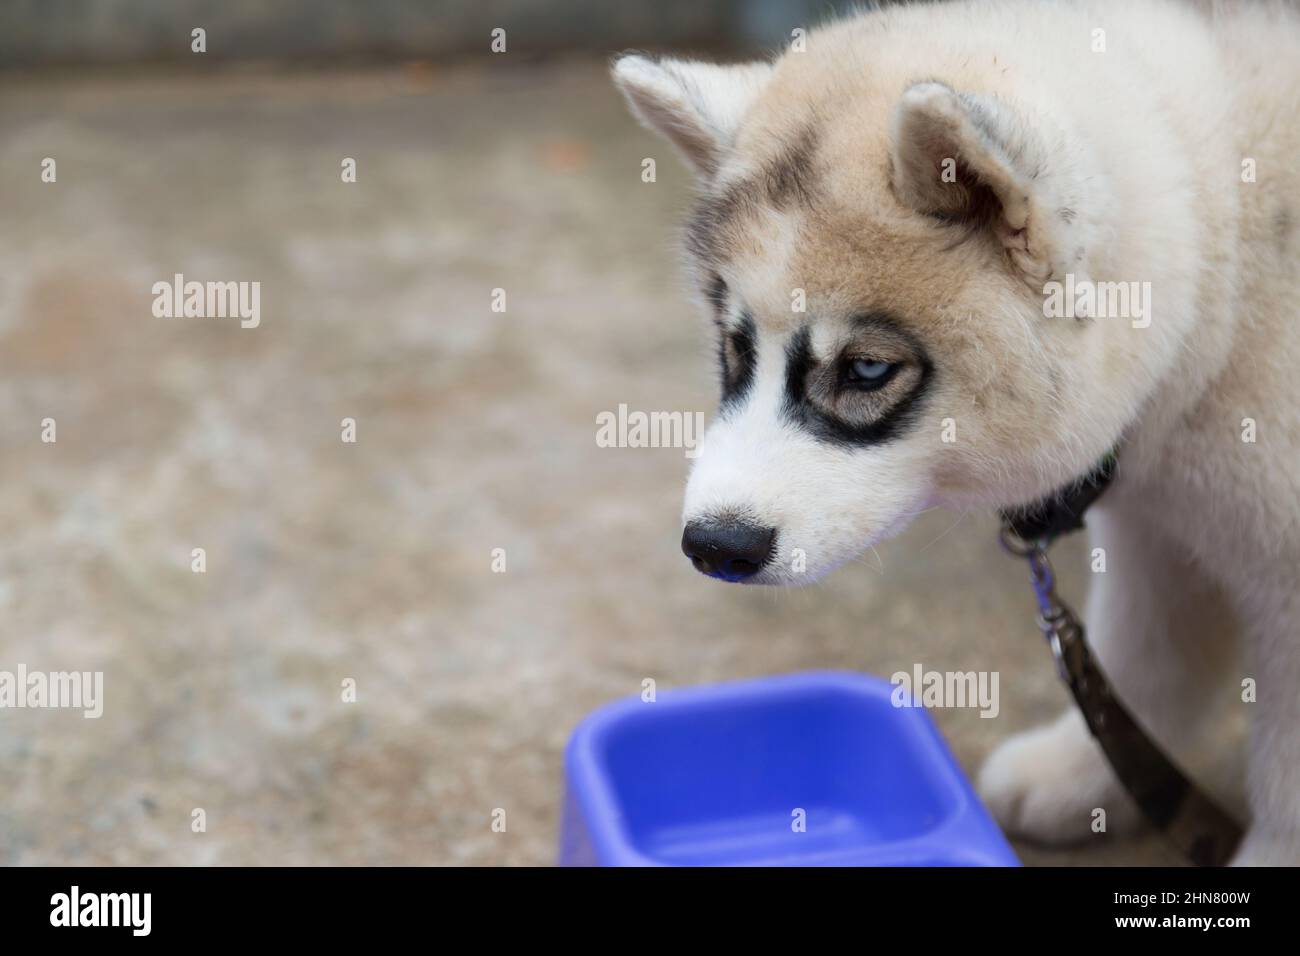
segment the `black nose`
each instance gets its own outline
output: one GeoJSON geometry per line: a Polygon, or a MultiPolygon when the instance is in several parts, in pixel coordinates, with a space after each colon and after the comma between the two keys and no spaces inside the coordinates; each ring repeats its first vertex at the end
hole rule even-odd
{"type": "Polygon", "coordinates": [[[762,527],[736,520],[719,521],[692,521],[686,525],[682,539],[682,550],[700,572],[732,582],[744,580],[756,574],[770,558],[776,529],[762,527]]]}

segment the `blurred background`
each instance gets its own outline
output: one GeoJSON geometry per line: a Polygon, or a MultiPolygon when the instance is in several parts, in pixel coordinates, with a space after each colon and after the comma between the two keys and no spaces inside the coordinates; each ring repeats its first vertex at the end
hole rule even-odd
{"type": "MultiPolygon", "coordinates": [[[[619,408],[713,412],[716,378],[706,321],[689,306],[675,256],[676,228],[692,184],[672,153],[630,120],[605,75],[608,55],[625,47],[735,58],[765,52],[835,12],[824,2],[287,0],[6,0],[0,25],[0,669],[104,671],[104,717],[59,710],[0,710],[0,864],[550,864],[555,857],[565,737],[585,713],[654,679],[659,689],[803,669],[1000,671],[1001,714],[939,710],[935,717],[969,773],[1002,737],[1056,714],[1068,701],[1034,627],[1025,571],[997,550],[992,516],[928,513],[902,537],[815,587],[777,592],[724,586],[695,574],[678,549],[683,450],[597,447],[596,415],[619,408]],[[261,282],[260,326],[243,330],[236,319],[155,318],[151,286],[179,272],[188,279],[261,282]],[[657,182],[641,182],[644,157],[657,158],[657,182]],[[342,419],[356,419],[356,442],[341,441],[342,419]],[[45,418],[57,421],[57,442],[40,441],[45,418]],[[191,52],[193,29],[206,30],[206,53],[191,52]],[[506,53],[489,50],[495,28],[506,30],[506,53]],[[206,572],[192,572],[192,549],[205,549],[206,572]],[[57,181],[42,182],[44,159],[57,161],[57,181]],[[493,289],[506,290],[506,312],[492,311],[493,289]],[[205,810],[207,832],[192,832],[194,809],[205,810]],[[340,177],[346,158],[356,160],[356,183],[340,177]],[[506,832],[491,829],[495,809],[506,810],[506,832]]],[[[1098,840],[1074,852],[1016,846],[1027,863],[1177,862],[1154,840],[1098,840]]],[[[1064,593],[1083,599],[1083,550],[1077,541],[1061,553],[1064,593]]]]}

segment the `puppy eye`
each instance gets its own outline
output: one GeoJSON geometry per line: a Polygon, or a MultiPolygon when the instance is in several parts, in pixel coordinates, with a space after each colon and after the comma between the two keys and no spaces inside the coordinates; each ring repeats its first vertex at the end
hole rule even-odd
{"type": "Polygon", "coordinates": [[[889,381],[897,370],[898,364],[871,359],[855,359],[848,364],[846,377],[847,383],[853,387],[864,390],[873,390],[881,387],[889,381]]]}

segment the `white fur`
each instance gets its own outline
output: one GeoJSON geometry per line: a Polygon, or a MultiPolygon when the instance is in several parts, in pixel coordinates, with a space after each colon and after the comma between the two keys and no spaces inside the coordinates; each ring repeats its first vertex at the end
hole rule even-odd
{"type": "Polygon", "coordinates": [[[764,63],[748,64],[742,67],[725,67],[708,63],[679,60],[659,62],[645,56],[630,54],[617,59],[612,70],[634,113],[644,122],[659,129],[676,145],[683,156],[697,171],[706,172],[716,168],[722,148],[729,145],[748,107],[763,87],[771,73],[771,67],[764,63]]]}

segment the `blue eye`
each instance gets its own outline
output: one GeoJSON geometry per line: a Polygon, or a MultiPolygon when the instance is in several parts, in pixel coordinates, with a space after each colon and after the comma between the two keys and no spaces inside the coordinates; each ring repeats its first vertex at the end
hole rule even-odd
{"type": "Polygon", "coordinates": [[[860,386],[869,388],[882,386],[892,375],[897,366],[892,363],[868,359],[858,359],[851,362],[849,369],[849,381],[860,386]]]}

